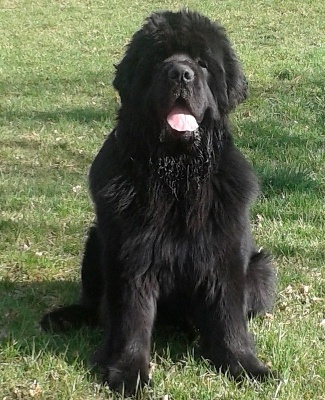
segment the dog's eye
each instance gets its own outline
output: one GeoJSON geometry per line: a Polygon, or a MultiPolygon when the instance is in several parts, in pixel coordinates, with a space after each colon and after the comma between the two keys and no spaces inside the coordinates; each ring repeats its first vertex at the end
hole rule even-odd
{"type": "Polygon", "coordinates": [[[198,59],[197,62],[200,67],[206,69],[208,69],[207,65],[205,61],[201,59],[198,59]]]}

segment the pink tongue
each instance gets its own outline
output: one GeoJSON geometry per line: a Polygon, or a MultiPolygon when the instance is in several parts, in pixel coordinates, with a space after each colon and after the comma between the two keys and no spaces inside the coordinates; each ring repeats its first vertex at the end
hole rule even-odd
{"type": "Polygon", "coordinates": [[[178,106],[177,104],[171,111],[168,115],[167,117],[167,121],[171,128],[179,132],[192,131],[196,130],[198,128],[198,124],[195,118],[189,111],[186,107],[178,106]]]}

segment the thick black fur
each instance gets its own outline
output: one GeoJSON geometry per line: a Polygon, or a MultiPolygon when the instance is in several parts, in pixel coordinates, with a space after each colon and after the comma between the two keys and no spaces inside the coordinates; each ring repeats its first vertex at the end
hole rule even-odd
{"type": "Polygon", "coordinates": [[[248,317],[264,312],[272,306],[275,283],[275,274],[269,256],[255,248],[250,229],[249,209],[258,192],[257,180],[249,164],[234,145],[228,125],[228,113],[247,96],[247,84],[239,63],[221,26],[196,13],[183,11],[156,13],[150,16],[140,30],[135,33],[121,62],[117,65],[114,85],[120,95],[121,103],[116,127],[108,137],[91,166],[90,175],[90,189],[96,211],[96,223],[89,233],[82,266],[82,294],[79,304],[62,308],[45,315],[42,321],[43,329],[64,330],[84,324],[94,325],[103,320],[106,328],[105,339],[95,360],[104,370],[104,380],[114,389],[134,393],[138,378],[147,383],[152,329],[158,317],[180,322],[190,319],[200,334],[202,353],[216,368],[238,377],[244,372],[253,377],[263,379],[271,374],[268,368],[257,359],[247,325],[248,317]],[[198,122],[199,128],[193,132],[175,132],[166,122],[168,113],[175,104],[185,105],[198,122]]]}

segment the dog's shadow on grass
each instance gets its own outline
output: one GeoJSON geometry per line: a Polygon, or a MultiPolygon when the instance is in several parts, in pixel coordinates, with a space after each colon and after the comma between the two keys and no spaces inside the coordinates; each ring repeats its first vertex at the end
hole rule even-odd
{"type": "MultiPolygon", "coordinates": [[[[91,360],[101,342],[104,337],[103,329],[85,327],[79,330],[73,330],[66,333],[42,332],[39,323],[44,313],[54,307],[72,302],[77,299],[79,287],[77,282],[67,281],[49,281],[20,283],[3,280],[0,284],[0,291],[3,300],[0,304],[0,348],[4,356],[5,362],[6,351],[12,355],[13,350],[17,352],[17,357],[26,358],[31,361],[35,358],[57,357],[70,365],[76,365],[93,375],[97,375],[97,368],[92,368],[91,360]]],[[[188,335],[171,327],[158,328],[153,331],[152,358],[159,361],[167,358],[171,362],[183,361],[189,353],[193,354],[193,350],[197,347],[193,333],[188,335]]]]}

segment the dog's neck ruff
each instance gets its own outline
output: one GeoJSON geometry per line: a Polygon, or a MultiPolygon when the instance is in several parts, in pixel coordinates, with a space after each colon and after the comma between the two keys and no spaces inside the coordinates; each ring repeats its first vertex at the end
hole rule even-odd
{"type": "Polygon", "coordinates": [[[214,163],[214,155],[212,143],[210,135],[206,134],[199,137],[191,146],[190,152],[176,154],[170,154],[166,153],[162,144],[158,152],[151,157],[150,162],[150,166],[152,170],[153,179],[158,179],[162,187],[162,191],[170,194],[177,199],[181,199],[193,195],[209,180],[214,163]]]}

